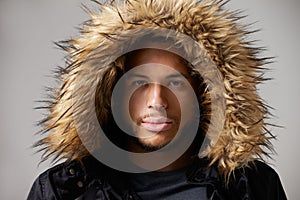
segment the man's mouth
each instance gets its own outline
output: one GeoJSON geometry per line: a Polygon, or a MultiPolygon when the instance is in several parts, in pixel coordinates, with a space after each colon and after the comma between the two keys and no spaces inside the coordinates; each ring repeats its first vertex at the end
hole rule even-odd
{"type": "Polygon", "coordinates": [[[169,130],[172,126],[173,121],[169,119],[164,117],[150,117],[143,119],[141,123],[141,126],[147,130],[151,132],[159,132],[169,130]]]}

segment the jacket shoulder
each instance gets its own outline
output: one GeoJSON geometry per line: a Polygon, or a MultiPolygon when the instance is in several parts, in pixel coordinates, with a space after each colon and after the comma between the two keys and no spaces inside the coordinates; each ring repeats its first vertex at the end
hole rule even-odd
{"type": "Polygon", "coordinates": [[[28,200],[32,200],[57,199],[54,191],[53,190],[51,182],[51,174],[52,174],[63,169],[63,164],[59,164],[45,171],[38,176],[35,180],[31,188],[27,198],[28,200]]]}
{"type": "Polygon", "coordinates": [[[81,197],[92,199],[96,199],[95,196],[100,197],[97,199],[103,199],[105,195],[103,193],[101,189],[99,193],[99,189],[103,187],[102,180],[104,172],[103,167],[100,163],[91,158],[87,157],[80,161],[75,160],[70,162],[66,162],[55,166],[47,170],[37,177],[37,178],[33,184],[28,196],[27,200],[37,200],[48,199],[52,200],[56,199],[71,200],[81,197]]]}
{"type": "Polygon", "coordinates": [[[277,200],[287,199],[282,185],[278,174],[274,169],[265,163],[264,163],[260,161],[255,161],[253,166],[252,164],[251,167],[245,169],[245,177],[246,175],[248,181],[249,189],[254,197],[254,199],[268,199],[277,200]]]}
{"type": "Polygon", "coordinates": [[[70,162],[65,162],[57,165],[47,170],[38,176],[34,182],[28,196],[28,200],[45,199],[62,199],[66,200],[70,199],[74,199],[81,195],[85,191],[87,183],[87,177],[82,164],[78,161],[72,161],[70,162]]]}

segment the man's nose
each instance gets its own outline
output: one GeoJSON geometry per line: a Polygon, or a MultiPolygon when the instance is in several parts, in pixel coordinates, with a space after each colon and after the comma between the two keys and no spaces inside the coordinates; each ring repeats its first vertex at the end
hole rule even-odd
{"type": "Polygon", "coordinates": [[[147,107],[149,108],[153,108],[158,110],[163,109],[161,108],[167,109],[168,106],[165,92],[166,92],[164,87],[158,83],[153,83],[149,85],[147,93],[147,107]]]}

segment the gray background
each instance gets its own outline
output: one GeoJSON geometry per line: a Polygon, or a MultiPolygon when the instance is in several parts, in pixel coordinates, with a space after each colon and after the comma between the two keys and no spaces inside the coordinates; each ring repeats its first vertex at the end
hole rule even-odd
{"type": "MultiPolygon", "coordinates": [[[[65,53],[56,49],[53,42],[63,40],[79,34],[76,27],[89,17],[81,10],[81,2],[95,8],[89,1],[67,0],[0,0],[0,90],[1,98],[0,109],[1,113],[0,124],[1,139],[0,144],[0,199],[25,199],[32,183],[36,176],[50,166],[49,161],[38,166],[40,154],[35,154],[30,147],[39,137],[34,135],[38,129],[34,124],[43,117],[42,112],[32,109],[40,104],[34,102],[45,97],[44,86],[54,86],[55,84],[52,78],[48,76],[57,65],[64,65],[63,58],[65,53]]],[[[239,8],[246,11],[244,13],[249,15],[246,22],[258,21],[252,28],[262,28],[261,32],[255,34],[253,38],[262,40],[257,43],[266,46],[269,50],[266,55],[275,55],[277,62],[271,65],[272,70],[266,75],[275,78],[260,87],[260,93],[267,103],[276,108],[272,113],[276,116],[270,121],[286,127],[282,129],[272,128],[273,133],[278,135],[278,140],[273,142],[275,146],[277,153],[270,162],[280,175],[289,199],[296,199],[300,198],[299,181],[299,175],[300,163],[299,159],[300,149],[298,130],[300,105],[299,75],[300,71],[298,64],[300,45],[298,37],[300,35],[299,16],[300,0],[232,0],[226,8],[235,9],[239,8]]]]}

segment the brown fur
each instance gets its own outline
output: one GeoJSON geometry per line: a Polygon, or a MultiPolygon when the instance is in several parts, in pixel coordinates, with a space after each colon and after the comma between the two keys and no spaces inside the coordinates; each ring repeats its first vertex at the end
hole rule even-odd
{"type": "MultiPolygon", "coordinates": [[[[264,71],[263,66],[268,63],[268,58],[258,58],[261,49],[252,47],[250,42],[246,41],[244,37],[250,34],[243,27],[237,24],[239,18],[236,13],[227,12],[223,11],[224,1],[208,0],[199,1],[193,0],[127,0],[120,4],[110,3],[99,4],[101,11],[97,13],[89,12],[92,18],[83,27],[80,37],[58,44],[68,52],[68,67],[58,71],[59,80],[62,84],[61,88],[53,89],[53,98],[47,107],[49,114],[41,123],[45,132],[51,132],[35,145],[42,146],[45,152],[43,159],[53,156],[57,159],[65,158],[70,160],[79,159],[89,154],[83,146],[74,123],[76,115],[83,115],[85,120],[91,119],[87,106],[86,98],[94,95],[90,89],[94,87],[101,91],[96,94],[98,100],[97,114],[101,124],[106,124],[110,110],[110,100],[104,97],[110,96],[113,86],[117,79],[117,72],[122,66],[122,57],[114,63],[109,63],[105,66],[98,66],[96,60],[107,61],[108,57],[114,55],[114,36],[139,27],[164,28],[175,30],[188,35],[203,45],[221,73],[225,84],[226,112],[226,119],[222,132],[216,145],[212,147],[208,155],[211,160],[211,164],[216,163],[221,173],[226,176],[230,175],[234,169],[246,166],[255,159],[262,159],[262,155],[268,155],[267,149],[273,150],[269,139],[273,137],[269,132],[264,121],[269,113],[267,107],[258,95],[256,85],[265,80],[261,75],[264,71]],[[101,78],[105,75],[105,81],[101,78]],[[79,106],[78,102],[83,102],[79,106]]],[[[82,131],[90,132],[94,130],[82,123],[82,131]]],[[[96,148],[100,143],[91,144],[96,148]]],[[[202,126],[209,126],[203,122],[202,126]]],[[[94,137],[98,137],[94,131],[94,137]]]]}

